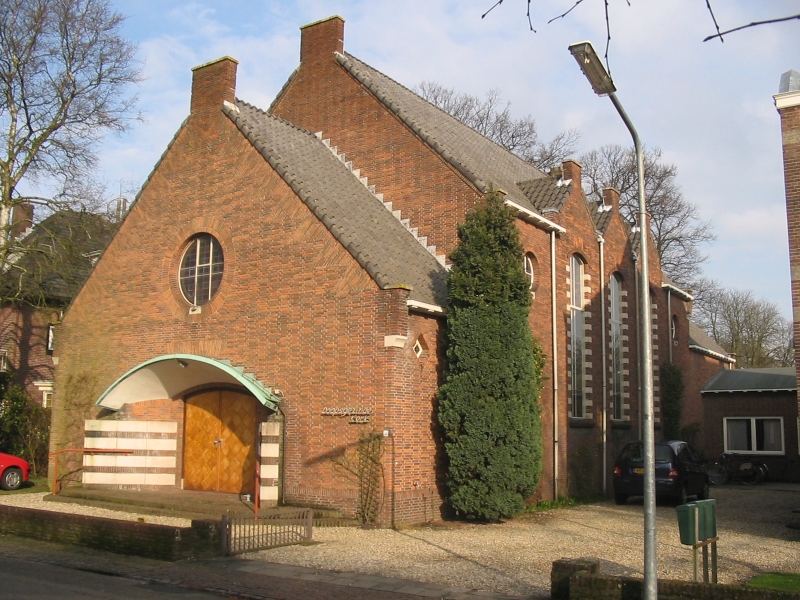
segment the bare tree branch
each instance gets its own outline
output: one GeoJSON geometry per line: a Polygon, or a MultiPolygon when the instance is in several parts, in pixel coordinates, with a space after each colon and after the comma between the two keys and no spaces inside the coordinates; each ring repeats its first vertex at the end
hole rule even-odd
{"type": "Polygon", "coordinates": [[[800,19],[800,14],[796,14],[790,16],[759,21],[755,21],[745,25],[741,26],[706,37],[703,41],[704,42],[714,39],[718,37],[722,40],[722,36],[748,28],[767,24],[771,24],[800,19]]]}
{"type": "Polygon", "coordinates": [[[498,90],[494,89],[488,91],[484,99],[447,88],[438,83],[425,81],[415,87],[414,91],[428,101],[541,170],[545,171],[560,164],[562,160],[575,152],[579,138],[578,132],[571,130],[560,133],[551,140],[543,143],[539,138],[534,119],[530,115],[520,118],[512,118],[509,101],[504,105],[498,90]]]}
{"type": "MultiPolygon", "coordinates": [[[[702,263],[708,259],[702,252],[701,246],[715,239],[710,222],[701,220],[696,206],[685,200],[677,183],[677,166],[661,162],[661,150],[656,148],[651,150],[645,149],[645,185],[651,229],[663,271],[671,278],[680,284],[685,285],[699,277],[702,263]]],[[[610,144],[584,154],[578,159],[583,166],[582,178],[586,195],[602,201],[604,187],[613,187],[620,192],[620,207],[623,217],[634,223],[638,212],[638,189],[635,154],[633,149],[614,144],[610,144]]]]}
{"type": "Polygon", "coordinates": [[[720,39],[720,41],[724,43],[724,39],[722,37],[719,26],[711,6],[711,0],[706,0],[706,5],[711,17],[718,35],[720,39]]]}
{"type": "Polygon", "coordinates": [[[108,0],[0,0],[0,113],[0,273],[6,273],[12,261],[18,271],[24,249],[15,240],[20,231],[19,219],[30,221],[31,203],[44,206],[43,217],[65,210],[104,207],[104,186],[94,179],[98,143],[106,133],[124,131],[138,115],[135,109],[136,98],[130,87],[140,79],[134,46],[120,35],[124,17],[114,11],[108,0]]]}

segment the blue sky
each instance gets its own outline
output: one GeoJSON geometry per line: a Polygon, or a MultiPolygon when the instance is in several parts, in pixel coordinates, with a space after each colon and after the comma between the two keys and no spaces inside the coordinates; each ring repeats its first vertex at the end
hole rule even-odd
{"type": "MultiPolygon", "coordinates": [[[[604,47],[606,34],[602,0],[586,0],[567,17],[547,25],[547,21],[572,6],[573,0],[532,0],[531,8],[536,34],[528,30],[525,0],[506,0],[484,19],[480,18],[494,0],[242,0],[235,3],[117,0],[112,4],[127,17],[123,33],[138,44],[145,79],[137,90],[146,120],[121,137],[108,138],[103,146],[101,169],[109,187],[141,185],[188,112],[191,67],[227,54],[240,61],[236,95],[266,109],[299,61],[300,26],[338,13],[345,19],[345,49],[408,87],[428,79],[478,96],[495,87],[511,102],[515,116],[533,115],[543,139],[572,127],[582,132],[580,153],[607,143],[630,145],[630,137],[608,99],[595,97],[566,48],[570,43],[590,39],[599,50],[604,47]]],[[[800,68],[800,21],[748,29],[726,37],[725,43],[701,41],[715,31],[703,0],[671,0],[667,2],[610,0],[612,35],[610,64],[618,95],[647,146],[660,146],[667,161],[677,164],[684,197],[698,206],[703,218],[712,220],[718,240],[708,247],[707,275],[730,287],[752,290],[778,304],[786,317],[791,314],[788,256],[779,117],[772,103],[783,71],[800,68]]],[[[723,30],[756,20],[800,12],[800,1],[716,0],[713,4],[723,30]]]]}

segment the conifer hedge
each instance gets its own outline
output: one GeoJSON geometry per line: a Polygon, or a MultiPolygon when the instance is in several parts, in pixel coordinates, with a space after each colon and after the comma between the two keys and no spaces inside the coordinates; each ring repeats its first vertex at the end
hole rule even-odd
{"type": "Polygon", "coordinates": [[[451,256],[453,264],[448,277],[447,364],[444,382],[438,392],[438,416],[445,433],[445,450],[449,461],[448,474],[449,502],[458,514],[467,518],[494,519],[515,515],[524,510],[526,498],[534,493],[541,475],[542,449],[539,395],[541,387],[544,355],[531,333],[528,321],[531,298],[528,281],[523,268],[523,253],[513,211],[505,206],[499,193],[490,192],[483,203],[470,212],[458,231],[459,241],[451,256]]]}

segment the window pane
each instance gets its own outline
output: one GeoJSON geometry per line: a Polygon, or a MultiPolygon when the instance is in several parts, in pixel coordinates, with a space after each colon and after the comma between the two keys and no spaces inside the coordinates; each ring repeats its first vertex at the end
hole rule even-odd
{"type": "Polygon", "coordinates": [[[670,446],[660,446],[658,445],[654,447],[655,453],[655,462],[660,463],[668,463],[672,461],[672,452],[670,446]]]}
{"type": "Polygon", "coordinates": [[[781,436],[781,419],[756,419],[756,448],[758,451],[773,452],[783,452],[781,436]]]}
{"type": "Polygon", "coordinates": [[[727,451],[749,451],[752,449],[751,440],[750,419],[726,419],[727,437],[727,451]]]}
{"type": "Polygon", "coordinates": [[[188,245],[180,266],[179,281],[181,289],[187,301],[195,305],[202,305],[209,301],[217,290],[221,282],[224,265],[223,252],[218,240],[207,234],[196,236],[188,245]]]}
{"type": "Polygon", "coordinates": [[[571,360],[572,390],[572,413],[574,417],[584,417],[583,401],[584,391],[584,342],[583,338],[584,322],[584,311],[576,309],[572,309],[571,314],[571,360]]]}

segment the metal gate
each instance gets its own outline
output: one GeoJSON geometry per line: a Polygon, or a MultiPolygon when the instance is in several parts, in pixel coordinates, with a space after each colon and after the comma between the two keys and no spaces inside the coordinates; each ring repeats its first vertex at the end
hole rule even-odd
{"type": "Polygon", "coordinates": [[[312,529],[313,509],[307,508],[287,508],[274,510],[257,516],[245,517],[235,517],[223,516],[221,521],[222,537],[222,551],[224,555],[231,555],[312,541],[312,529]]]}

